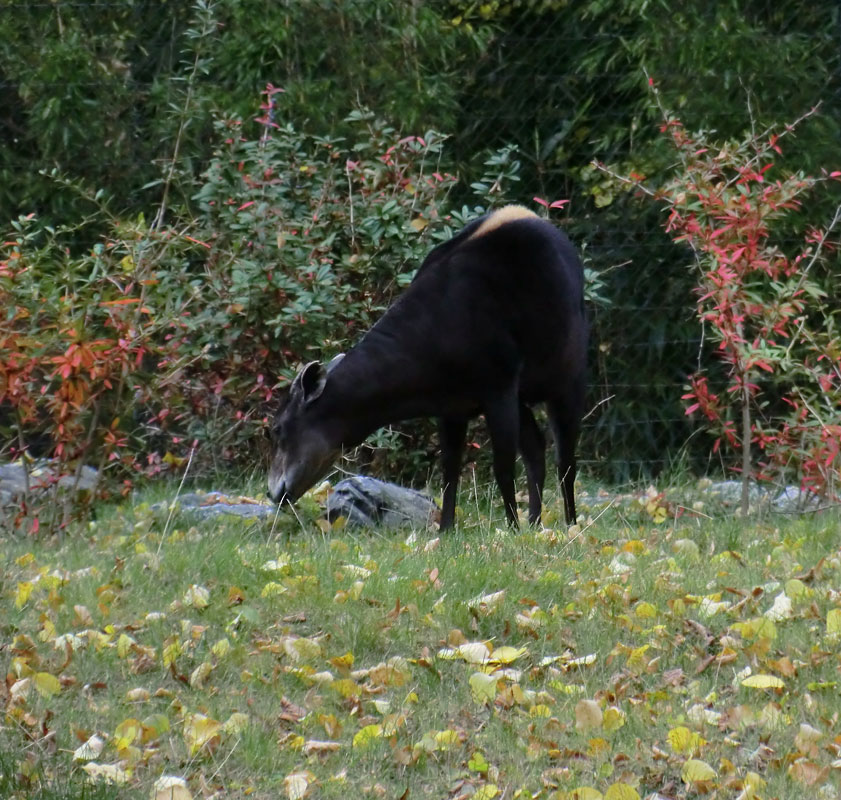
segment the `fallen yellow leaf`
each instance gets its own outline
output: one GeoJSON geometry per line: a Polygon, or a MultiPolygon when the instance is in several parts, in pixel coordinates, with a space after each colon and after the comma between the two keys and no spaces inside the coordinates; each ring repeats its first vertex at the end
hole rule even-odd
{"type": "Polygon", "coordinates": [[[475,664],[484,664],[489,660],[490,654],[489,648],[482,642],[468,642],[457,647],[457,655],[468,663],[475,664]]]}
{"type": "Polygon", "coordinates": [[[481,704],[492,703],[496,697],[498,680],[496,676],[480,672],[474,672],[469,679],[469,683],[474,701],[481,704]]]}
{"type": "Polygon", "coordinates": [[[640,800],[640,795],[633,787],[624,783],[618,782],[611,785],[604,794],[604,800],[640,800]]]}
{"type": "Polygon", "coordinates": [[[603,800],[603,796],[601,792],[589,786],[583,786],[572,790],[569,794],[569,800],[603,800]]]}
{"type": "Polygon", "coordinates": [[[186,780],[180,777],[172,776],[162,776],[156,780],[152,790],[151,800],[192,800],[192,795],[187,786],[186,780]]]}
{"type": "Polygon", "coordinates": [[[25,581],[17,583],[17,589],[15,603],[16,608],[21,609],[27,602],[32,593],[34,586],[31,582],[25,581]]]}
{"type": "Polygon", "coordinates": [[[352,743],[353,748],[361,748],[369,746],[375,739],[382,737],[383,733],[382,725],[377,724],[370,724],[360,729],[354,736],[352,743]]]}
{"type": "Polygon", "coordinates": [[[343,678],[345,679],[332,680],[330,683],[330,687],[339,693],[342,697],[347,698],[353,697],[358,695],[360,691],[359,687],[351,678],[343,678]]]}
{"type": "Polygon", "coordinates": [[[626,715],[621,709],[611,706],[604,711],[603,720],[603,726],[605,731],[610,732],[614,732],[623,726],[626,721],[626,715]]]}
{"type": "Polygon", "coordinates": [[[715,770],[708,764],[702,760],[694,759],[688,759],[685,763],[681,771],[681,778],[686,784],[714,780],[717,776],[715,770]]]}
{"type": "Polygon", "coordinates": [[[142,730],[142,726],[138,719],[130,718],[124,720],[117,726],[112,743],[118,751],[125,749],[134,743],[140,735],[142,730]]]}
{"type": "Polygon", "coordinates": [[[302,748],[304,755],[309,755],[313,754],[335,752],[341,749],[341,745],[339,742],[331,741],[307,740],[302,748]]]}
{"type": "Polygon", "coordinates": [[[100,764],[93,761],[82,766],[82,769],[89,775],[92,780],[102,780],[107,783],[120,784],[127,783],[130,777],[129,773],[116,764],[100,764]]]}
{"type": "Polygon", "coordinates": [[[683,754],[690,755],[698,752],[705,741],[698,733],[694,732],[683,726],[679,726],[669,731],[667,737],[669,743],[673,751],[678,754],[683,754]]]}
{"type": "Polygon", "coordinates": [[[322,649],[319,643],[313,639],[288,637],[283,640],[284,652],[295,662],[305,661],[315,659],[321,656],[322,649]]]}
{"type": "Polygon", "coordinates": [[[575,707],[576,729],[583,731],[601,727],[603,720],[603,713],[601,707],[593,700],[585,699],[578,702],[575,707]]]}
{"type": "Polygon", "coordinates": [[[636,605],[634,613],[638,618],[645,619],[651,619],[657,617],[657,610],[655,606],[650,603],[642,601],[636,605]]]}
{"type": "Polygon", "coordinates": [[[646,654],[650,647],[648,643],[632,650],[628,656],[627,663],[630,668],[639,671],[644,670],[650,660],[646,654]]]}
{"type": "Polygon", "coordinates": [[[479,773],[487,773],[490,767],[484,755],[481,751],[475,751],[468,762],[468,768],[479,773]]]}
{"type": "Polygon", "coordinates": [[[220,659],[227,655],[231,648],[230,641],[226,638],[222,638],[215,643],[211,648],[211,653],[220,659]]]}
{"type": "Polygon", "coordinates": [[[453,730],[447,729],[435,733],[435,740],[438,750],[448,750],[460,743],[459,737],[457,732],[453,730]]]}
{"type": "Polygon", "coordinates": [[[273,581],[269,581],[264,585],[260,595],[263,598],[267,598],[284,594],[288,592],[288,589],[280,583],[273,581]]]}
{"type": "Polygon", "coordinates": [[[305,796],[314,777],[311,772],[296,772],[288,775],[284,780],[284,784],[287,796],[290,800],[300,800],[305,796]]]}
{"type": "Polygon", "coordinates": [[[191,756],[195,755],[206,745],[211,744],[218,739],[219,733],[222,727],[221,723],[216,720],[201,714],[196,713],[186,715],[183,734],[191,756]]]}
{"type": "Polygon", "coordinates": [[[249,722],[249,718],[247,714],[239,712],[233,712],[223,725],[223,730],[226,734],[235,735],[240,733],[247,728],[249,722]]]}
{"type": "Polygon", "coordinates": [[[60,682],[54,675],[44,672],[37,672],[33,677],[33,682],[36,689],[42,696],[48,698],[60,692],[61,688],[60,682]]]}
{"type": "Polygon", "coordinates": [[[523,647],[517,648],[509,646],[503,646],[493,650],[488,660],[490,663],[499,664],[509,664],[520,658],[528,652],[527,648],[523,647]]]}
{"type": "Polygon", "coordinates": [[[785,687],[784,681],[778,677],[766,674],[758,674],[747,677],[741,681],[742,685],[749,688],[766,689],[781,689],[785,687]]]}
{"type": "Polygon", "coordinates": [[[191,688],[199,690],[203,689],[204,682],[213,670],[213,665],[208,662],[203,662],[193,670],[190,676],[189,683],[191,688]]]}
{"type": "Polygon", "coordinates": [[[183,598],[184,605],[188,605],[198,609],[206,608],[209,604],[209,600],[210,594],[208,589],[200,585],[192,584],[188,589],[183,598]]]}

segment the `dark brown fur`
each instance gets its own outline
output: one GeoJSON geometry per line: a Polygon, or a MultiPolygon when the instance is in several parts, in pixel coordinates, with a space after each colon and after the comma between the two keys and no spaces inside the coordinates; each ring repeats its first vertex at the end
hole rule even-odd
{"type": "Polygon", "coordinates": [[[580,261],[566,236],[549,223],[527,212],[503,209],[495,214],[476,220],[428,255],[411,285],[345,358],[327,370],[314,361],[299,374],[273,424],[274,457],[270,474],[270,496],[277,501],[296,499],[323,475],[342,448],[353,447],[381,426],[414,417],[437,416],[440,420],[444,489],[441,528],[453,525],[456,494],[468,420],[482,413],[486,418],[492,443],[494,470],[510,523],[517,521],[514,485],[515,451],[521,451],[527,472],[530,522],[539,521],[545,473],[545,441],[530,407],[543,401],[554,435],[567,522],[574,522],[575,450],[584,403],[587,331],[583,300],[583,274],[580,261]]]}

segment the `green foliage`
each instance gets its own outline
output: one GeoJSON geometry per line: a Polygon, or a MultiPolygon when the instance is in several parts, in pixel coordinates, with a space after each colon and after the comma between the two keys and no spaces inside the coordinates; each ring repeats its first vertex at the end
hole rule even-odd
{"type": "Polygon", "coordinates": [[[138,269],[125,246],[103,240],[82,257],[72,257],[62,242],[62,232],[38,226],[30,216],[14,222],[0,253],[0,305],[7,310],[0,324],[0,430],[6,443],[1,455],[22,457],[25,465],[31,448],[55,457],[55,469],[41,477],[34,473],[27,482],[41,500],[34,506],[22,505],[18,524],[30,514],[37,532],[39,520],[51,526],[66,525],[76,502],[75,492],[83,464],[94,462],[101,471],[118,465],[131,466],[134,458],[122,455],[127,442],[125,414],[131,415],[131,395],[139,389],[143,359],[150,353],[157,322],[146,304],[151,284],[148,265],[138,269]],[[59,489],[73,489],[57,502],[59,489]]]}
{"type": "MultiPolygon", "coordinates": [[[[323,134],[344,132],[342,121],[354,104],[370,106],[386,118],[399,119],[407,129],[450,128],[458,105],[459,75],[480,52],[482,36],[450,25],[433,6],[361,0],[339,4],[321,1],[268,3],[258,0],[122,0],[118,3],[7,4],[0,18],[0,126],[6,145],[0,152],[0,219],[11,219],[38,209],[40,217],[54,224],[79,217],[90,210],[83,198],[54,191],[52,183],[32,173],[55,167],[90,186],[106,188],[117,208],[137,213],[160,201],[172,162],[183,176],[197,177],[206,165],[215,113],[250,114],[253,95],[268,83],[282,84],[287,92],[287,108],[298,124],[323,134]]],[[[178,203],[187,203],[188,196],[175,194],[178,203]]]]}
{"type": "MultiPolygon", "coordinates": [[[[691,134],[664,109],[663,131],[668,133],[681,163],[678,173],[655,190],[643,189],[665,204],[670,213],[664,227],[676,241],[688,243],[696,259],[690,270],[697,275],[698,317],[708,330],[725,375],[705,363],[690,377],[689,412],[701,410],[717,436],[715,450],[723,443],[741,453],[742,511],[748,513],[748,485],[754,474],[783,485],[795,475],[804,491],[836,497],[841,475],[841,342],[838,335],[837,309],[826,302],[827,254],[838,247],[831,231],[841,217],[840,205],[827,229],[810,228],[803,246],[791,256],[770,235],[787,215],[801,207],[801,198],[823,181],[841,178],[838,170],[819,179],[799,173],[779,176],[774,169],[777,157],[782,155],[778,140],[794,131],[796,124],[786,125],[780,134],[770,130],[752,134],[740,142],[715,143],[707,134],[691,134]],[[761,469],[754,471],[751,447],[762,450],[761,469]]],[[[642,186],[638,177],[621,179],[633,186],[642,186]]]]}
{"type": "MultiPolygon", "coordinates": [[[[347,116],[353,107],[370,108],[404,134],[431,129],[453,133],[438,171],[460,175],[451,206],[473,203],[471,184],[481,183],[488,156],[517,144],[520,181],[508,198],[528,202],[534,196],[569,199],[563,224],[584,252],[593,296],[592,407],[581,450],[587,461],[621,479],[658,469],[687,444],[686,458],[703,470],[708,453],[679,405],[680,386],[697,362],[699,345],[691,319],[692,287],[678,253],[659,229],[659,213],[610,188],[589,163],[594,157],[624,172],[656,175],[669,166],[671,154],[659,139],[643,70],[656,79],[668,107],[677,109],[689,128],[715,128],[720,139],[739,138],[752,119],[759,128],[796,115],[838,91],[837,4],[824,0],[812,4],[691,0],[676,9],[658,0],[516,0],[384,3],[379,0],[267,2],[260,0],[130,0],[100,4],[59,2],[4,4],[0,24],[0,221],[36,212],[40,221],[64,230],[61,243],[81,258],[110,230],[105,216],[83,225],[103,200],[123,229],[133,230],[124,254],[169,225],[213,246],[197,184],[215,157],[214,119],[232,116],[248,121],[255,92],[269,83],[283,87],[283,121],[315,138],[356,142],[361,125],[347,116]],[[59,184],[50,176],[55,168],[65,179],[59,184]]],[[[823,113],[786,148],[786,167],[814,172],[840,162],[838,104],[825,103],[823,113]]],[[[176,236],[166,252],[177,255],[168,282],[177,296],[161,305],[176,308],[199,289],[204,248],[176,236]]],[[[827,218],[831,201],[819,193],[787,223],[786,236],[801,239],[805,219],[827,218]]],[[[311,352],[322,345],[309,322],[295,336],[311,352]]],[[[234,243],[246,263],[241,276],[252,275],[255,256],[234,243]]],[[[428,246],[447,228],[443,225],[417,237],[428,246]]],[[[316,302],[334,302],[343,290],[332,286],[316,302]]],[[[239,310],[230,328],[250,335],[239,310]]],[[[229,408],[221,403],[216,410],[220,433],[229,408]]],[[[364,269],[371,278],[384,264],[364,269]]],[[[339,331],[328,343],[339,347],[339,331]]]]}
{"type": "Polygon", "coordinates": [[[6,3],[0,21],[0,126],[5,143],[0,155],[0,216],[5,221],[38,209],[44,219],[57,225],[84,216],[91,207],[75,193],[57,192],[52,181],[37,174],[39,170],[58,166],[77,179],[84,179],[88,186],[105,187],[125,205],[130,196],[135,206],[150,199],[139,188],[158,174],[152,161],[168,152],[171,128],[161,137],[153,136],[149,123],[166,100],[173,57],[191,5],[180,0],[151,3],[139,0],[135,2],[98,4],[61,3],[51,4],[6,3]]]}
{"type": "Polygon", "coordinates": [[[717,437],[713,451],[724,445],[739,454],[742,477],[742,513],[748,513],[748,486],[754,476],[784,485],[794,477],[804,491],[835,497],[841,476],[841,396],[841,341],[838,336],[838,309],[827,300],[833,276],[830,260],[838,245],[832,231],[841,217],[840,205],[827,228],[808,227],[803,245],[789,248],[779,241],[780,224],[801,208],[803,196],[813,192],[818,185],[841,178],[839,170],[816,178],[799,173],[780,175],[775,163],[783,154],[778,142],[795,131],[802,119],[776,132],[772,129],[747,135],[742,141],[715,142],[707,132],[692,134],[661,105],[664,122],[661,130],[668,135],[680,162],[678,171],[655,189],[648,188],[640,175],[619,176],[597,163],[612,191],[625,184],[662,202],[670,213],[664,227],[676,241],[688,243],[695,257],[689,273],[696,275],[697,314],[716,350],[690,377],[688,413],[700,411],[717,437]],[[761,451],[758,469],[752,451],[761,451]]]}
{"type": "Polygon", "coordinates": [[[456,178],[439,173],[443,137],[432,131],[421,137],[403,137],[365,112],[349,118],[359,136],[353,143],[299,133],[289,124],[267,123],[266,135],[257,140],[243,137],[240,123],[221,123],[216,135],[227,142],[211,161],[203,184],[194,197],[199,207],[198,235],[207,237],[209,249],[205,278],[208,293],[230,304],[226,315],[216,321],[224,339],[197,319],[190,332],[197,349],[214,336],[221,351],[229,351],[234,342],[240,355],[256,348],[266,351],[265,368],[286,368],[286,375],[311,350],[314,357],[347,348],[376,318],[394,293],[409,282],[430,244],[428,225],[439,221],[439,210],[456,178]]]}
{"type": "MultiPolygon", "coordinates": [[[[52,229],[29,217],[15,222],[6,238],[0,269],[0,302],[8,310],[0,325],[0,426],[9,445],[3,456],[50,455],[58,461],[50,485],[76,474],[86,462],[127,481],[140,471],[149,475],[190,462],[194,475],[229,464],[257,466],[253,444],[271,410],[272,388],[291,379],[300,364],[351,347],[413,275],[434,242],[448,238],[483,208],[445,212],[456,177],[440,170],[445,138],[435,132],[405,137],[367,112],[354,112],[346,123],[355,136],[350,142],[300,133],[290,124],[274,123],[276,90],[270,89],[257,137],[246,135],[255,126],[233,121],[217,123],[218,150],[192,192],[197,216],[165,228],[139,217],[131,223],[108,218],[107,206],[90,224],[99,228],[107,219],[108,233],[86,253],[76,257],[65,243],[78,236],[78,229],[52,229]]],[[[509,149],[488,159],[488,175],[474,187],[490,202],[498,201],[517,176],[518,163],[509,149]]],[[[53,497],[19,515],[18,523],[65,525],[74,510],[69,498],[61,508],[53,497]]],[[[429,425],[415,426],[405,464],[424,457],[429,425]]]]}

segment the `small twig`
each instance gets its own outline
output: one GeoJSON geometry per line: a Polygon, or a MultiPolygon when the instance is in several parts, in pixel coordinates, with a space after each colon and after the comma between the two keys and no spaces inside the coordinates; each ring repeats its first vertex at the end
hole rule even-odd
{"type": "Polygon", "coordinates": [[[273,518],[272,525],[269,531],[269,539],[273,538],[278,519],[281,511],[281,504],[277,502],[275,514],[273,518]]]}
{"type": "MultiPolygon", "coordinates": [[[[806,119],[816,114],[822,105],[820,100],[816,105],[804,113],[793,122],[786,125],[784,130],[777,135],[778,140],[794,132],[797,127],[806,119]]],[[[647,79],[663,119],[667,123],[673,119],[663,104],[659,91],[649,75],[648,71],[643,66],[643,72],[647,79]]],[[[773,132],[776,126],[772,125],[767,127],[758,137],[755,133],[754,120],[748,94],[748,111],[751,121],[751,131],[753,141],[766,138],[773,132]]],[[[746,166],[752,166],[762,155],[758,153],[746,162],[746,166]]],[[[725,186],[730,186],[743,176],[737,173],[725,186]]],[[[687,164],[681,151],[681,159],[685,165],[687,164]]],[[[645,192],[645,188],[634,183],[645,192]]]]}
{"type": "Polygon", "coordinates": [[[617,503],[617,499],[614,498],[603,510],[582,529],[577,532],[567,543],[564,547],[562,551],[567,549],[573,542],[582,537],[585,532],[595,525],[596,522],[611,508],[617,503]]]}
{"type": "MultiPolygon", "coordinates": [[[[713,518],[712,516],[704,513],[699,510],[694,508],[690,508],[682,505],[676,505],[675,509],[684,511],[688,514],[704,517],[705,519],[712,520],[713,518]]],[[[675,517],[674,521],[677,522],[677,517],[675,517]]]]}
{"type": "Polygon", "coordinates": [[[170,524],[174,515],[178,498],[179,497],[189,471],[195,450],[195,445],[192,445],[190,452],[188,462],[178,488],[175,496],[170,504],[168,517],[162,534],[159,543],[157,551],[157,555],[159,555],[164,541],[166,538],[170,524]]]}
{"type": "Polygon", "coordinates": [[[745,83],[740,75],[739,82],[745,92],[745,97],[748,115],[751,127],[751,135],[754,140],[756,140],[756,121],[751,103],[751,96],[749,88],[745,86],[745,83]]]}
{"type": "Polygon", "coordinates": [[[476,479],[476,469],[474,465],[471,469],[474,496],[477,514],[477,517],[481,517],[481,513],[478,498],[478,487],[476,479]]]}
{"type": "Polygon", "coordinates": [[[179,378],[181,372],[184,368],[188,367],[205,356],[212,345],[208,344],[202,348],[200,353],[185,363],[175,365],[167,376],[158,381],[157,388],[164,388],[179,378]]]}
{"type": "Polygon", "coordinates": [[[604,404],[608,402],[616,396],[614,393],[608,396],[597,402],[595,406],[582,418],[582,422],[587,419],[596,412],[599,407],[604,404]]]}
{"type": "Polygon", "coordinates": [[[232,747],[225,757],[208,779],[208,783],[209,785],[219,773],[238,747],[241,742],[241,738],[237,738],[232,747]]]}
{"type": "Polygon", "coordinates": [[[633,264],[633,259],[628,259],[620,263],[611,265],[603,269],[599,270],[599,276],[600,278],[614,270],[621,268],[625,266],[633,264]]]}
{"type": "MultiPolygon", "coordinates": [[[[808,111],[804,113],[793,122],[786,125],[784,130],[777,135],[778,140],[794,132],[795,130],[804,120],[817,113],[821,105],[822,101],[820,101],[808,111]]],[[[775,126],[768,126],[758,137],[753,135],[754,142],[758,139],[763,139],[768,136],[774,131],[775,126]]],[[[760,157],[760,153],[758,153],[746,162],[746,167],[754,164],[760,157]]],[[[725,185],[730,186],[741,178],[741,175],[736,175],[725,185]]]]}
{"type": "Polygon", "coordinates": [[[354,210],[351,174],[350,165],[346,162],[345,169],[347,179],[348,187],[349,213],[349,220],[351,237],[350,246],[352,252],[355,252],[355,233],[354,210]]]}
{"type": "MultiPolygon", "coordinates": [[[[160,206],[157,213],[150,226],[151,231],[158,229],[163,223],[166,212],[168,197],[180,155],[181,147],[185,132],[191,119],[190,110],[192,106],[195,87],[199,73],[203,54],[203,41],[199,41],[196,45],[194,57],[187,80],[187,90],[176,136],[168,171],[164,182],[160,206]]],[[[206,18],[198,38],[209,37],[210,31],[208,20],[213,23],[212,18],[206,18]]],[[[207,8],[208,13],[212,14],[213,8],[209,4],[207,8]]]]}
{"type": "Polygon", "coordinates": [[[15,406],[16,425],[18,440],[18,446],[20,454],[20,458],[23,469],[24,485],[24,497],[29,498],[31,489],[30,482],[30,473],[29,466],[27,462],[28,453],[26,444],[23,437],[23,419],[21,415],[19,406],[15,406]]]}
{"type": "Polygon", "coordinates": [[[799,290],[806,278],[808,273],[816,262],[829,235],[841,219],[841,204],[836,209],[832,220],[818,241],[814,252],[808,264],[802,270],[795,291],[799,290]]]}
{"type": "Polygon", "coordinates": [[[593,159],[591,166],[608,175],[621,183],[637,188],[645,194],[651,197],[656,197],[656,193],[648,188],[640,182],[625,177],[620,175],[609,168],[603,163],[593,159]]]}

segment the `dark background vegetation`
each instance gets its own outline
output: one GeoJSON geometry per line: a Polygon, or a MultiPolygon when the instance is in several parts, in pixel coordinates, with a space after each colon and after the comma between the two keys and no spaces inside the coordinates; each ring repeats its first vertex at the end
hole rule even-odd
{"type": "MultiPolygon", "coordinates": [[[[659,133],[660,113],[652,99],[648,78],[656,82],[664,103],[691,129],[715,130],[718,142],[795,119],[820,102],[822,110],[786,143],[779,167],[810,172],[841,167],[841,18],[836,0],[741,0],[666,2],[647,0],[495,0],[485,3],[462,0],[270,0],[116,0],[0,3],[0,222],[34,213],[39,225],[60,228],[62,252],[83,258],[104,238],[133,225],[149,232],[194,225],[225,240],[230,269],[236,268],[238,243],[250,235],[212,216],[210,168],[225,136],[220,120],[244,119],[241,131],[255,141],[261,135],[257,105],[267,83],[284,89],[276,98],[275,121],[288,129],[276,157],[294,161],[296,142],[318,149],[326,138],[359,137],[349,115],[367,108],[383,123],[367,144],[435,130],[448,137],[441,145],[437,170],[459,177],[446,193],[427,198],[443,212],[499,202],[570,199],[557,219],[581,249],[592,281],[591,407],[580,449],[583,463],[601,478],[624,481],[686,465],[701,472],[723,465],[709,462],[710,442],[684,414],[680,396],[705,347],[695,314],[690,257],[662,233],[662,210],[620,191],[590,164],[594,159],[654,178],[667,173],[674,158],[659,133]],[[494,170],[506,178],[495,186],[494,170]]],[[[311,338],[290,320],[273,328],[278,341],[264,366],[271,379],[290,374],[301,360],[349,344],[380,307],[354,295],[348,299],[348,341],[313,326],[311,338]]],[[[425,479],[432,452],[418,427],[409,427],[400,467],[408,478],[425,479]]],[[[410,275],[410,261],[448,231],[442,222],[411,243],[381,251],[395,262],[393,275],[410,275]]],[[[838,201],[825,191],[782,233],[797,243],[805,220],[824,225],[838,201]]],[[[198,246],[181,253],[178,269],[200,280],[214,256],[198,246]]],[[[240,394],[212,412],[194,399],[190,406],[197,415],[231,418],[240,394]]],[[[383,279],[386,261],[377,266],[383,303],[400,287],[383,279]]],[[[254,452],[243,446],[226,451],[230,461],[254,452]]],[[[839,275],[837,260],[823,278],[831,287],[839,275]]],[[[152,442],[162,451],[177,448],[170,442],[152,442]]],[[[340,263],[329,280],[344,280],[340,263]]],[[[237,337],[228,337],[225,348],[236,350],[237,337]]]]}

